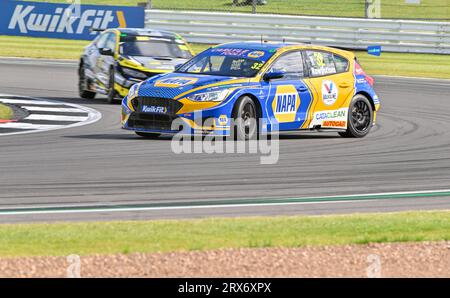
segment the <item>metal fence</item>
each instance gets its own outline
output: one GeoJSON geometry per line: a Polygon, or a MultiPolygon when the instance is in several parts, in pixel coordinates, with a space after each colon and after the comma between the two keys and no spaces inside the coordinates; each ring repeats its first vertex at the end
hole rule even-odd
{"type": "Polygon", "coordinates": [[[176,10],[210,11],[283,14],[310,16],[353,17],[367,18],[406,19],[446,21],[450,21],[450,0],[194,0],[149,0],[153,9],[176,10]],[[256,5],[264,3],[266,5],[256,5]]]}
{"type": "Polygon", "coordinates": [[[151,9],[146,11],[146,28],[174,31],[178,32],[191,42],[213,44],[235,41],[260,40],[300,42],[354,49],[365,49],[370,45],[381,45],[384,51],[401,52],[450,54],[450,22],[432,22],[401,20],[391,20],[317,17],[231,13],[186,11],[176,11],[151,9]]]}

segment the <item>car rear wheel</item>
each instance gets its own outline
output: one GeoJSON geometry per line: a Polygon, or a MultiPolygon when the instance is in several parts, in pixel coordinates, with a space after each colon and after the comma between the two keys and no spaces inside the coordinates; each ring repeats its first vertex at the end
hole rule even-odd
{"type": "Polygon", "coordinates": [[[88,99],[93,99],[97,93],[90,91],[87,90],[88,86],[88,82],[85,73],[85,69],[83,64],[82,64],[79,69],[79,84],[78,82],[79,95],[81,98],[88,99]]]}
{"type": "Polygon", "coordinates": [[[346,131],[339,133],[342,137],[357,138],[361,138],[366,136],[369,132],[372,126],[373,122],[373,110],[371,105],[369,101],[365,96],[361,95],[356,95],[353,99],[351,103],[349,108],[348,123],[348,127],[346,131]]]}
{"type": "Polygon", "coordinates": [[[135,132],[138,136],[149,139],[154,139],[158,138],[161,134],[157,133],[151,133],[139,132],[135,132]]]}
{"type": "Polygon", "coordinates": [[[111,104],[113,104],[117,102],[117,93],[116,93],[114,85],[115,85],[115,80],[114,69],[111,69],[110,71],[109,78],[109,82],[107,98],[107,102],[111,104]]]}
{"type": "Polygon", "coordinates": [[[233,127],[236,140],[247,140],[256,139],[258,135],[258,121],[255,103],[253,101],[250,97],[244,96],[239,99],[236,103],[233,111],[234,127],[233,127]]]}

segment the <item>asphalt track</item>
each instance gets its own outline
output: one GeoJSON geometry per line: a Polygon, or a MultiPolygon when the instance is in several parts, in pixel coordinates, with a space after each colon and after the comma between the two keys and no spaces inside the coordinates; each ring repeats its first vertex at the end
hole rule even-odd
{"type": "Polygon", "coordinates": [[[33,134],[0,137],[0,222],[177,218],[217,216],[315,214],[411,210],[450,209],[450,192],[435,193],[450,188],[450,83],[447,81],[376,77],[376,89],[383,103],[377,125],[365,139],[344,139],[333,133],[308,133],[281,135],[279,163],[272,165],[260,165],[260,154],[172,154],[170,137],[157,140],[144,140],[127,131],[122,131],[119,124],[120,106],[106,104],[102,99],[84,100],[78,98],[76,90],[76,64],[70,63],[36,62],[32,60],[0,60],[0,93],[37,97],[82,105],[101,112],[102,120],[86,126],[33,134]],[[372,195],[372,193],[400,192],[400,194],[372,195]],[[370,194],[360,197],[350,197],[356,194],[370,194]]]}

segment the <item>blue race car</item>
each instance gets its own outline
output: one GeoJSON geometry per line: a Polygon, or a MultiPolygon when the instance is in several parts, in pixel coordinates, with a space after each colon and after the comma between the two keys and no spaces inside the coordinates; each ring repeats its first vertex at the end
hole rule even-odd
{"type": "Polygon", "coordinates": [[[380,107],[380,101],[373,89],[373,79],[365,74],[353,53],[328,47],[299,44],[281,43],[242,42],[225,44],[212,47],[196,56],[178,68],[175,72],[155,76],[141,83],[134,85],[122,102],[122,125],[124,129],[135,131],[140,136],[152,138],[164,133],[211,134],[221,136],[233,135],[242,140],[256,138],[259,133],[269,133],[273,131],[312,130],[324,131],[332,130],[345,137],[365,137],[375,123],[376,113],[380,107]]]}

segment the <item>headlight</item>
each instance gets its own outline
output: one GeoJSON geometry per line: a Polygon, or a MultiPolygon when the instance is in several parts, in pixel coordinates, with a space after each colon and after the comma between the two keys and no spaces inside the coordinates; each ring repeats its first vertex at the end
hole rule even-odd
{"type": "Polygon", "coordinates": [[[122,67],[122,72],[126,75],[130,77],[142,79],[146,79],[147,77],[148,76],[139,71],[128,68],[126,68],[122,67]]]}
{"type": "Polygon", "coordinates": [[[216,102],[223,101],[229,93],[229,90],[225,89],[223,90],[210,92],[202,93],[195,94],[187,97],[189,100],[201,102],[216,102]]]}
{"type": "Polygon", "coordinates": [[[141,83],[136,83],[138,84],[135,84],[131,87],[127,96],[128,100],[130,101],[136,97],[138,96],[139,86],[140,88],[141,83]]]}

